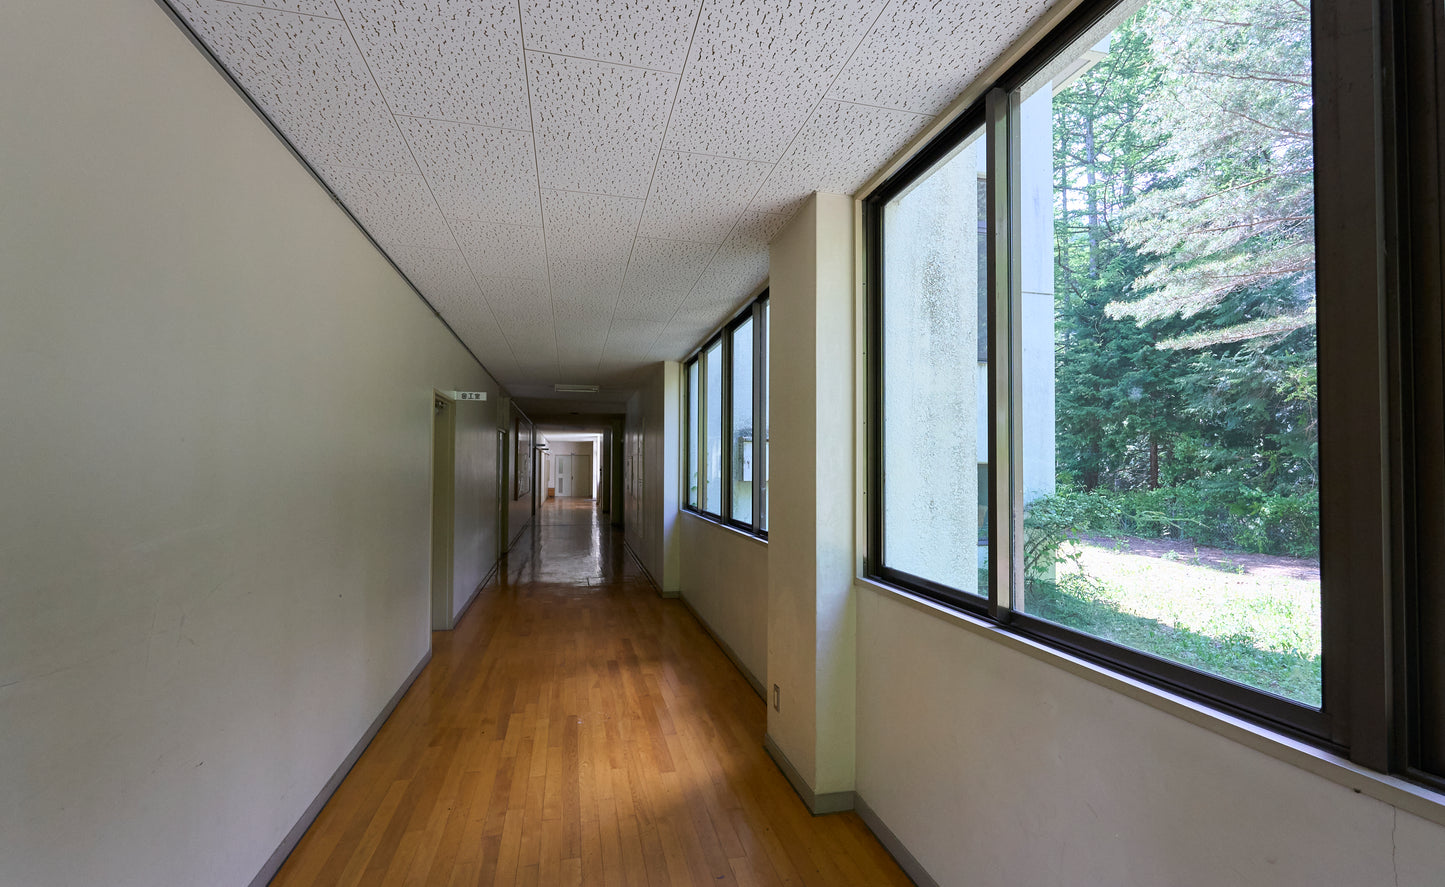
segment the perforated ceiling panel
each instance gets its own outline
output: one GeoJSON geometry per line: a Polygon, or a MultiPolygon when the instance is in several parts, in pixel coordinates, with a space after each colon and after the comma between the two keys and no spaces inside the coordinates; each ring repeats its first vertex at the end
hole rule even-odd
{"type": "Polygon", "coordinates": [[[448,323],[513,393],[539,397],[558,381],[622,387],[645,362],[682,356],[735,309],[767,276],[767,244],[810,191],[851,192],[904,146],[1046,8],[1045,0],[634,0],[167,0],[448,323]]]}

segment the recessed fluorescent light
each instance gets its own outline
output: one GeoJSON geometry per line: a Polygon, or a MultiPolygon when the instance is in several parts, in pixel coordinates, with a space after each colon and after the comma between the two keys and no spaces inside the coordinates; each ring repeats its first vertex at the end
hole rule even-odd
{"type": "Polygon", "coordinates": [[[599,385],[571,384],[554,384],[554,391],[558,393],[597,393],[599,390],[599,385]]]}

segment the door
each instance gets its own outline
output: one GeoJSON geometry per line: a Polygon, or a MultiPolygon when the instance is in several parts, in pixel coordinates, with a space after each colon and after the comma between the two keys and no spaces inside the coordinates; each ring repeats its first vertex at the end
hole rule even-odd
{"type": "Polygon", "coordinates": [[[445,630],[452,628],[452,579],[453,557],[454,483],[454,463],[455,407],[451,400],[434,392],[433,417],[432,490],[432,511],[431,534],[432,544],[431,575],[432,629],[445,630]]]}
{"type": "Polygon", "coordinates": [[[573,475],[574,496],[595,498],[593,466],[593,459],[591,455],[579,454],[572,457],[574,470],[573,475]]]}
{"type": "Polygon", "coordinates": [[[557,487],[557,496],[566,497],[574,495],[572,490],[573,480],[573,457],[569,455],[558,455],[556,459],[557,487]]]}

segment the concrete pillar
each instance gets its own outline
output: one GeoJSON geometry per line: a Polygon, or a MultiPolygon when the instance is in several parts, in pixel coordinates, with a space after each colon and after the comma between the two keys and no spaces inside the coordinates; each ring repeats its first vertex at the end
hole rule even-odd
{"type": "Polygon", "coordinates": [[[767,692],[768,696],[768,747],[815,814],[852,807],[854,780],[855,722],[855,619],[852,583],[854,491],[853,359],[854,247],[852,199],[838,195],[814,194],[773,241],[770,252],[771,344],[771,413],[767,692]]]}

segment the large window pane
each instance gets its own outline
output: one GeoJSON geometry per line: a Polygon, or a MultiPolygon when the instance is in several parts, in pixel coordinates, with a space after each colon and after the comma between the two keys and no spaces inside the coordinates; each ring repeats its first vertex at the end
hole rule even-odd
{"type": "Polygon", "coordinates": [[[699,421],[700,417],[699,388],[699,367],[696,360],[687,365],[687,403],[688,407],[687,454],[687,471],[688,485],[686,501],[689,506],[697,507],[699,500],[698,496],[699,466],[699,421]]]}
{"type": "Polygon", "coordinates": [[[730,459],[731,496],[729,518],[751,525],[753,520],[753,487],[754,437],[753,428],[754,322],[750,317],[730,332],[732,377],[730,394],[731,400],[730,459]]]}
{"type": "Polygon", "coordinates": [[[1023,432],[1022,484],[1025,498],[1025,589],[1015,606],[1039,618],[1317,707],[1321,686],[1312,108],[1309,5],[1286,0],[1156,0],[1118,11],[1023,89],[1020,115],[1023,401],[1015,407],[1023,432]]]}
{"type": "Polygon", "coordinates": [[[971,594],[987,595],[987,483],[986,404],[987,359],[980,228],[981,195],[986,187],[982,131],[903,194],[885,206],[883,218],[882,393],[883,401],[883,565],[971,594]]]}
{"type": "Polygon", "coordinates": [[[704,493],[705,497],[704,511],[716,515],[721,515],[722,491],[722,442],[723,438],[722,415],[723,398],[722,383],[722,346],[720,340],[703,354],[704,371],[706,376],[705,398],[706,402],[706,418],[704,455],[705,465],[704,493]]]}

